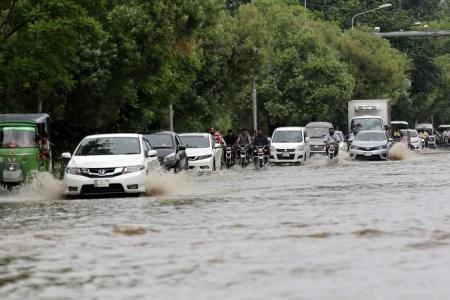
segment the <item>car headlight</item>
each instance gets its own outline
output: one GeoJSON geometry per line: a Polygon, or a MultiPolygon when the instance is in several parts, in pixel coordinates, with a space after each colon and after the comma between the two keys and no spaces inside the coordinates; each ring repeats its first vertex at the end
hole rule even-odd
{"type": "Polygon", "coordinates": [[[378,148],[383,149],[387,149],[388,147],[386,143],[385,145],[384,145],[378,148]]]}
{"type": "Polygon", "coordinates": [[[197,160],[202,160],[207,159],[212,157],[212,154],[208,154],[210,155],[205,155],[199,156],[198,155],[197,160]]]}
{"type": "Polygon", "coordinates": [[[164,161],[170,161],[175,159],[176,157],[175,153],[172,153],[168,155],[164,158],[164,161]]]}
{"type": "Polygon", "coordinates": [[[66,167],[66,173],[68,173],[74,175],[80,175],[82,172],[80,168],[72,168],[68,167],[67,169],[66,167]]]}
{"type": "Polygon", "coordinates": [[[360,149],[356,146],[351,145],[350,148],[351,149],[356,150],[360,149]]]}
{"type": "Polygon", "coordinates": [[[304,145],[299,145],[296,150],[299,151],[303,151],[304,149],[304,145]]]}
{"type": "Polygon", "coordinates": [[[136,172],[143,170],[146,167],[142,165],[138,165],[136,166],[132,166],[124,167],[123,172],[121,173],[126,174],[136,172]]]}

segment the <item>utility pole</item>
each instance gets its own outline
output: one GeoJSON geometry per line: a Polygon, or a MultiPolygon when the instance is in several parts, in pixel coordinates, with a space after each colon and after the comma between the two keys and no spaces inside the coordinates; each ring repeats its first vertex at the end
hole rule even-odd
{"type": "Polygon", "coordinates": [[[174,115],[173,106],[171,103],[169,106],[169,123],[170,131],[174,131],[174,115]]]}
{"type": "Polygon", "coordinates": [[[253,89],[252,93],[253,107],[253,123],[254,129],[256,129],[258,128],[257,115],[257,97],[256,82],[257,81],[253,80],[253,89]]]}
{"type": "Polygon", "coordinates": [[[40,94],[38,94],[38,105],[37,107],[38,113],[42,113],[42,103],[40,94]]]}

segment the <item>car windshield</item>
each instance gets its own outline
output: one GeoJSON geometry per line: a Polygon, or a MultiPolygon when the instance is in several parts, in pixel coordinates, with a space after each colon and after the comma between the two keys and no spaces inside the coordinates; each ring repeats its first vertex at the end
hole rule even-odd
{"type": "Polygon", "coordinates": [[[181,142],[184,146],[185,144],[187,148],[208,148],[212,145],[210,145],[210,140],[208,136],[200,136],[188,135],[186,136],[180,136],[181,142]]]}
{"type": "Polygon", "coordinates": [[[308,136],[311,138],[321,138],[326,136],[329,132],[329,128],[327,127],[310,127],[306,129],[307,131],[308,136]]]}
{"type": "Polygon", "coordinates": [[[173,148],[173,143],[172,136],[168,134],[149,134],[151,135],[146,135],[146,137],[150,143],[153,149],[173,148]]]}
{"type": "Polygon", "coordinates": [[[36,139],[35,141],[36,135],[36,129],[33,127],[2,127],[0,131],[1,148],[32,148],[37,146],[36,139]]]}
{"type": "Polygon", "coordinates": [[[352,130],[362,131],[367,130],[383,130],[383,123],[381,119],[375,118],[360,118],[352,120],[351,127],[352,130]]]}
{"type": "Polygon", "coordinates": [[[135,137],[106,137],[102,138],[91,138],[83,140],[80,145],[75,155],[78,156],[105,155],[127,155],[140,154],[141,152],[139,138],[135,137]]]}
{"type": "Polygon", "coordinates": [[[358,141],[386,141],[386,134],[383,132],[361,132],[356,136],[355,140],[358,141]]]}
{"type": "Polygon", "coordinates": [[[274,132],[272,142],[277,143],[296,143],[303,142],[303,136],[302,131],[286,131],[278,130],[274,132]]]}

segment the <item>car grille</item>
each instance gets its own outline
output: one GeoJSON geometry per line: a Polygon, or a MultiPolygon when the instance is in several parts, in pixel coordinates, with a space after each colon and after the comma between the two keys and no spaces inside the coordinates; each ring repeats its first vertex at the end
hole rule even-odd
{"type": "Polygon", "coordinates": [[[288,157],[286,156],[283,157],[282,155],[278,154],[277,157],[278,160],[291,160],[295,158],[295,154],[290,154],[288,157]]]}
{"type": "Polygon", "coordinates": [[[373,151],[378,150],[378,147],[359,147],[360,150],[365,151],[373,151]]]}
{"type": "Polygon", "coordinates": [[[325,147],[324,145],[311,145],[310,148],[310,150],[315,151],[323,151],[325,147]]]}
{"type": "Polygon", "coordinates": [[[83,185],[81,189],[81,194],[86,195],[108,194],[115,194],[124,193],[124,189],[122,185],[123,184],[110,184],[109,187],[96,187],[93,185],[83,185]]]}
{"type": "Polygon", "coordinates": [[[290,153],[295,152],[295,149],[277,149],[277,152],[289,152],[290,153]]]}
{"type": "Polygon", "coordinates": [[[93,178],[108,178],[117,176],[122,174],[122,168],[88,168],[90,169],[83,170],[82,175],[86,177],[93,178]]]}

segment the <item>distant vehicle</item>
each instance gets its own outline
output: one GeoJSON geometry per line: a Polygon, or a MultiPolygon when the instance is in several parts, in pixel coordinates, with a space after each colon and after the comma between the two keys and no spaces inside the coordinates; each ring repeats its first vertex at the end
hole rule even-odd
{"type": "Polygon", "coordinates": [[[450,125],[440,125],[437,130],[436,137],[437,135],[437,143],[438,145],[448,147],[450,142],[449,135],[445,136],[443,135],[444,131],[450,131],[450,125]]]}
{"type": "Polygon", "coordinates": [[[418,134],[417,130],[413,129],[404,129],[400,131],[403,133],[403,136],[407,135],[409,138],[409,145],[411,150],[418,151],[422,149],[422,141],[418,134]]]}
{"type": "Polygon", "coordinates": [[[384,131],[360,131],[356,136],[350,148],[350,155],[352,159],[361,158],[365,157],[368,158],[378,158],[383,160],[387,159],[387,155],[391,144],[386,132],[384,131]]]}
{"type": "Polygon", "coordinates": [[[428,137],[425,143],[428,147],[432,147],[435,148],[437,147],[437,143],[436,134],[433,124],[429,123],[421,123],[416,125],[416,129],[419,133],[419,136],[421,132],[426,132],[428,133],[428,137]]]}
{"type": "Polygon", "coordinates": [[[347,141],[349,146],[352,142],[355,135],[360,131],[374,130],[377,131],[386,131],[391,123],[391,111],[390,100],[386,99],[368,99],[366,100],[353,100],[348,103],[348,119],[349,137],[347,141]]]}
{"type": "Polygon", "coordinates": [[[172,170],[176,173],[180,171],[189,169],[189,165],[188,158],[186,152],[186,146],[182,144],[179,137],[176,133],[169,131],[159,131],[146,134],[144,134],[145,138],[149,141],[152,148],[156,150],[161,164],[164,168],[168,170],[172,170]]]}
{"type": "Polygon", "coordinates": [[[223,154],[222,145],[220,144],[216,144],[214,139],[211,134],[207,133],[187,133],[185,134],[180,134],[179,136],[182,144],[186,146],[186,153],[188,157],[189,161],[189,169],[200,171],[213,171],[220,170],[222,165],[221,163],[223,154]]]}
{"type": "Polygon", "coordinates": [[[62,158],[66,159],[70,159],[66,168],[63,181],[65,189],[64,193],[69,196],[84,195],[119,194],[138,194],[146,192],[146,177],[152,169],[158,168],[159,164],[156,151],[152,149],[148,141],[140,134],[100,134],[85,137],[79,144],[74,152],[73,156],[67,152],[62,154],[62,158]]]}
{"type": "Polygon", "coordinates": [[[394,128],[401,130],[405,130],[409,128],[409,123],[405,121],[391,121],[391,127],[394,128]]]}
{"type": "Polygon", "coordinates": [[[311,122],[306,125],[306,131],[307,135],[310,139],[309,143],[310,145],[310,152],[309,156],[315,154],[326,155],[326,145],[324,141],[325,137],[329,134],[329,128],[333,128],[333,124],[328,122],[311,122]]]}
{"type": "Polygon", "coordinates": [[[50,137],[50,118],[48,114],[0,114],[0,183],[9,186],[11,186],[22,183],[34,173],[49,171],[52,169],[52,155],[50,137]]]}
{"type": "Polygon", "coordinates": [[[309,138],[305,127],[280,127],[274,130],[271,140],[270,161],[272,163],[291,163],[298,164],[304,161],[309,157],[310,151],[309,142],[309,138]]]}

